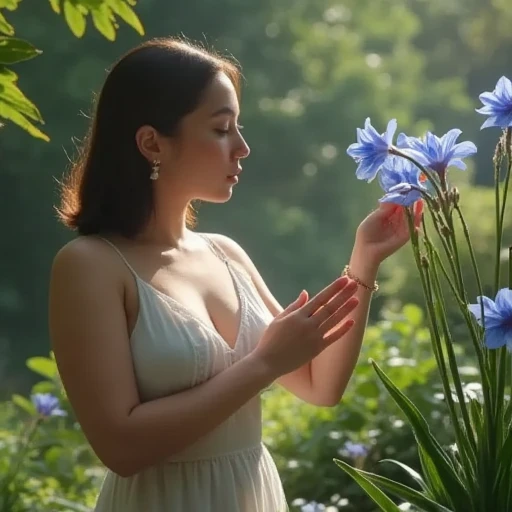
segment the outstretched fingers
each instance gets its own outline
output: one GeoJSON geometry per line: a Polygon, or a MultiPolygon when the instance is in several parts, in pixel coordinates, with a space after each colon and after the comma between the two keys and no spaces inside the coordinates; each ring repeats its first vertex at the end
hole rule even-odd
{"type": "Polygon", "coordinates": [[[342,322],[347,316],[347,315],[355,309],[359,303],[359,301],[356,297],[352,297],[344,303],[337,311],[324,322],[321,324],[320,328],[323,334],[327,334],[334,328],[342,322]]]}
{"type": "Polygon", "coordinates": [[[302,306],[301,310],[306,316],[311,317],[321,308],[327,304],[342,290],[346,287],[349,282],[349,277],[343,276],[334,281],[311,299],[308,303],[302,306]]]}
{"type": "MultiPolygon", "coordinates": [[[[333,298],[326,304],[319,309],[312,317],[316,322],[316,325],[320,326],[330,318],[333,316],[339,316],[338,314],[341,308],[345,312],[345,306],[357,291],[358,287],[357,282],[350,280],[346,286],[333,298]]],[[[356,304],[358,302],[356,298],[356,304]]]]}
{"type": "Polygon", "coordinates": [[[323,341],[324,349],[332,344],[337,341],[349,332],[349,330],[355,325],[355,320],[349,319],[343,323],[331,333],[325,337],[323,341]]]}

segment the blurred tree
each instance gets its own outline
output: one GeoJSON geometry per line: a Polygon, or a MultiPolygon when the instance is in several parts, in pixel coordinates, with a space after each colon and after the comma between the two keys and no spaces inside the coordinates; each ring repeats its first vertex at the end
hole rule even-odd
{"type": "MultiPolygon", "coordinates": [[[[355,229],[365,214],[377,205],[378,185],[369,186],[356,180],[354,163],[346,156],[345,149],[355,138],[355,130],[370,115],[373,124],[383,131],[389,118],[397,117],[400,129],[413,135],[433,126],[437,133],[458,125],[471,140],[479,128],[472,78],[480,73],[492,87],[504,61],[487,58],[472,59],[487,43],[482,37],[477,51],[472,37],[460,38],[459,28],[479,23],[484,2],[451,0],[455,11],[447,14],[443,1],[371,0],[366,1],[308,0],[259,1],[258,6],[234,0],[190,0],[185,4],[148,0],[137,7],[149,37],[181,34],[234,56],[242,63],[246,79],[242,102],[242,124],[253,153],[245,164],[241,182],[231,202],[221,207],[207,204],[199,206],[200,231],[222,231],[241,241],[276,295],[284,304],[295,297],[303,286],[313,293],[339,273],[350,254],[355,229]],[[450,48],[447,57],[441,49],[450,48]]],[[[13,361],[10,386],[19,386],[13,377],[28,356],[47,352],[46,302],[49,267],[57,249],[71,236],[57,225],[51,209],[56,200],[54,177],[59,178],[74,150],[72,137],[82,137],[88,121],[92,93],[99,89],[108,67],[121,53],[139,42],[139,35],[120,26],[115,47],[94,31],[85,33],[83,43],[73,39],[40,2],[12,13],[12,24],[23,29],[25,36],[47,51],[23,70],[23,88],[44,113],[52,143],[45,146],[5,127],[1,143],[4,164],[0,172],[5,198],[0,199],[0,214],[5,218],[3,264],[0,270],[0,338],[6,338],[13,361]]],[[[395,280],[393,272],[409,253],[406,248],[385,266],[380,278],[395,280]]],[[[494,46],[510,51],[510,35],[504,30],[492,36],[494,46]]],[[[496,4],[488,7],[490,19],[498,20],[505,8],[496,4]]],[[[410,278],[393,296],[399,298],[415,283],[410,278]]],[[[384,293],[375,297],[374,317],[387,297],[384,293]]]]}

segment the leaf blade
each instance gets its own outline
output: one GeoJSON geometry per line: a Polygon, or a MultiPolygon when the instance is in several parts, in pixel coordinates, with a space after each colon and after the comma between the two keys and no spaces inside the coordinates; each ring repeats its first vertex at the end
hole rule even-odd
{"type": "Polygon", "coordinates": [[[31,43],[22,39],[8,36],[0,36],[0,64],[7,65],[29,60],[41,54],[42,52],[34,47],[31,43]]]}
{"type": "Polygon", "coordinates": [[[387,512],[400,512],[399,507],[382,491],[374,484],[345,462],[334,458],[335,463],[358,483],[372,500],[377,504],[382,511],[387,512]]]}

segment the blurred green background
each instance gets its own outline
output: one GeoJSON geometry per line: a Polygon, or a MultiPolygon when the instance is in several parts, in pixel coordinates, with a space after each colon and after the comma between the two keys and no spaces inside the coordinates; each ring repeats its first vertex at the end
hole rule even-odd
{"type": "MultiPolygon", "coordinates": [[[[474,112],[481,92],[492,89],[501,75],[511,75],[512,11],[506,0],[292,0],[248,2],[233,0],[141,1],[134,7],[146,31],[142,37],[121,20],[115,41],[109,41],[94,28],[90,18],[83,38],[75,38],[63,18],[50,10],[49,2],[24,0],[16,11],[3,13],[16,28],[16,34],[44,51],[38,58],[14,66],[22,90],[39,108],[46,124],[40,128],[52,138],[47,144],[9,123],[0,131],[0,217],[2,225],[0,279],[0,398],[6,400],[0,422],[15,426],[20,418],[7,401],[12,393],[27,394],[38,379],[24,364],[32,356],[48,356],[47,299],[50,264],[57,250],[74,235],[56,222],[57,184],[75,153],[75,142],[85,135],[92,99],[104,80],[107,68],[120,54],[147,38],[179,34],[234,56],[242,64],[245,80],[241,108],[241,123],[252,152],[232,200],[224,206],[199,205],[199,230],[225,233],[240,242],[254,260],[276,297],[285,305],[303,288],[315,293],[340,272],[349,257],[357,224],[375,207],[380,193],[377,183],[368,185],[355,179],[355,165],[345,153],[366,117],[382,132],[390,118],[398,118],[399,130],[415,136],[430,128],[439,136],[455,126],[463,130],[462,140],[473,140],[480,150],[465,174],[454,170],[450,180],[462,189],[462,201],[485,282],[490,282],[492,269],[485,266],[495,249],[489,243],[493,236],[492,154],[500,131],[479,131],[483,118],[474,112]]],[[[383,288],[374,298],[365,351],[342,404],[333,409],[315,410],[274,389],[266,395],[266,434],[279,465],[290,503],[315,500],[340,510],[374,511],[374,507],[332,462],[344,440],[351,439],[374,447],[365,464],[378,471],[374,463],[385,455],[416,465],[412,438],[366,362],[371,355],[388,371],[403,372],[398,382],[432,412],[431,419],[442,426],[445,419],[442,402],[435,399],[437,380],[422,316],[423,302],[408,246],[384,263],[379,277],[383,288]]],[[[76,437],[77,451],[53,453],[37,478],[36,491],[91,506],[100,481],[92,455],[82,461],[83,439],[76,437]],[[58,477],[81,463],[85,469],[73,481],[58,477]]],[[[74,425],[69,418],[53,425],[57,446],[74,425]]],[[[41,500],[29,510],[79,510],[54,502],[45,508],[41,500]]],[[[470,355],[465,356],[465,339],[460,339],[460,358],[467,361],[468,381],[473,374],[470,355]]],[[[506,219],[504,245],[512,244],[511,221],[506,219]]],[[[454,306],[452,320],[458,322],[454,306]]]]}

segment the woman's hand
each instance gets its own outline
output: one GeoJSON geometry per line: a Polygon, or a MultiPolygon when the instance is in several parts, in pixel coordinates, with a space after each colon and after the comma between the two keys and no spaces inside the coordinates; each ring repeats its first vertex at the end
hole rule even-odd
{"type": "MultiPolygon", "coordinates": [[[[366,217],[358,227],[356,238],[356,243],[366,258],[373,261],[378,265],[389,256],[396,252],[401,247],[406,244],[410,237],[409,228],[405,208],[401,206],[389,203],[380,203],[379,208],[366,217]]],[[[423,200],[419,200],[413,206],[415,230],[418,230],[422,221],[423,211],[423,200]]]]}
{"type": "Polygon", "coordinates": [[[253,354],[261,360],[276,379],[291,372],[309,362],[331,344],[338,340],[350,330],[354,323],[351,319],[341,323],[345,318],[357,305],[359,301],[353,296],[357,289],[357,284],[346,277],[337,279],[309,301],[307,292],[303,291],[296,300],[274,319],[268,327],[253,354]]]}

